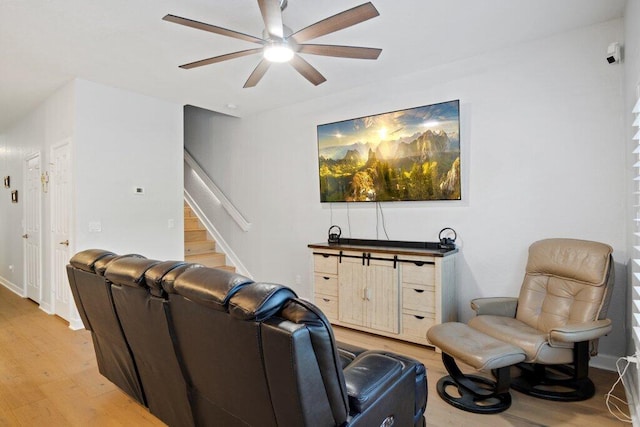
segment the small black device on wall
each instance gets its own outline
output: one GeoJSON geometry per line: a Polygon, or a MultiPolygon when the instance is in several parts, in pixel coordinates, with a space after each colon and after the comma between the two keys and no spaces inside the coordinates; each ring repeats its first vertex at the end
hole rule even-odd
{"type": "Polygon", "coordinates": [[[328,243],[339,243],[341,234],[341,229],[338,225],[333,225],[329,228],[328,233],[328,243]]]}
{"type": "Polygon", "coordinates": [[[457,237],[457,234],[454,229],[450,228],[451,227],[446,227],[441,230],[439,234],[439,248],[441,249],[452,250],[456,248],[455,241],[457,237]]]}
{"type": "Polygon", "coordinates": [[[11,193],[11,199],[12,203],[18,203],[18,190],[13,190],[11,193]]]}
{"type": "Polygon", "coordinates": [[[5,176],[4,179],[4,187],[6,188],[10,188],[10,176],[5,176]]]}

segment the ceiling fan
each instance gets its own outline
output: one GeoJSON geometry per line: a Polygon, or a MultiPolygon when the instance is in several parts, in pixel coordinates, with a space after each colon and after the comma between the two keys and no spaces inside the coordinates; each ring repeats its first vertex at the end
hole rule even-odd
{"type": "Polygon", "coordinates": [[[263,19],[265,27],[262,38],[256,37],[213,25],[169,14],[163,17],[163,20],[201,30],[258,44],[260,47],[213,57],[181,65],[180,68],[189,69],[254,54],[262,53],[263,57],[245,83],[243,88],[254,87],[261,80],[272,62],[290,62],[295,69],[310,82],[316,86],[326,81],[325,77],[298,54],[301,53],[337,57],[363,59],[377,59],[383,49],[363,47],[316,44],[308,44],[304,42],[338,31],[376,17],[379,13],[372,3],[368,2],[324,19],[294,33],[282,23],[282,12],[287,4],[287,0],[257,0],[263,19]]]}

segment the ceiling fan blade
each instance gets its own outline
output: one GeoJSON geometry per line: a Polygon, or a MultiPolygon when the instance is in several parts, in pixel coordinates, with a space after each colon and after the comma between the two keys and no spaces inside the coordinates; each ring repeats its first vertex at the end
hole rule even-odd
{"type": "Polygon", "coordinates": [[[310,82],[316,86],[326,81],[326,78],[320,74],[317,70],[301,57],[296,54],[290,62],[293,67],[303,76],[310,82]]]}
{"type": "Polygon", "coordinates": [[[263,59],[256,67],[245,83],[244,88],[248,88],[256,86],[268,69],[271,63],[267,60],[263,59]]]}
{"type": "Polygon", "coordinates": [[[169,14],[161,18],[166,21],[205,31],[225,36],[260,44],[264,44],[265,40],[249,35],[224,28],[185,18],[169,14]]]}
{"type": "Polygon", "coordinates": [[[299,47],[298,53],[303,53],[326,56],[337,57],[361,59],[369,59],[373,60],[377,59],[382,51],[383,49],[362,47],[350,46],[325,45],[313,44],[301,44],[299,47]]]}
{"type": "Polygon", "coordinates": [[[279,0],[258,0],[258,4],[261,12],[266,29],[269,35],[280,39],[284,38],[284,34],[281,9],[279,0]]]}
{"type": "Polygon", "coordinates": [[[380,15],[372,3],[369,2],[337,14],[309,26],[295,33],[291,36],[297,43],[301,43],[354,25],[375,17],[380,15]]]}
{"type": "Polygon", "coordinates": [[[209,58],[178,66],[184,69],[189,69],[211,64],[220,62],[261,52],[263,51],[263,48],[257,48],[253,49],[245,50],[227,54],[209,58]]]}

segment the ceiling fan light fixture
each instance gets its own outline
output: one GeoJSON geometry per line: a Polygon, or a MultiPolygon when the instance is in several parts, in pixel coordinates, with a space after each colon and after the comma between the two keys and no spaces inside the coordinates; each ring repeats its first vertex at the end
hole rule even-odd
{"type": "Polygon", "coordinates": [[[265,59],[271,62],[282,63],[290,61],[294,57],[294,52],[289,45],[283,42],[274,42],[265,46],[264,50],[263,55],[265,59]]]}

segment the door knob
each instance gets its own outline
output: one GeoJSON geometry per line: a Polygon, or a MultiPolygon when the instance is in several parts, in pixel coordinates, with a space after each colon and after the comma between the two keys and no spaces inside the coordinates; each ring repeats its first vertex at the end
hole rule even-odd
{"type": "Polygon", "coordinates": [[[27,239],[28,238],[28,234],[24,234],[23,233],[22,238],[27,239]]]}
{"type": "Polygon", "coordinates": [[[69,241],[68,239],[66,240],[58,243],[61,245],[69,246],[69,241]]]}

